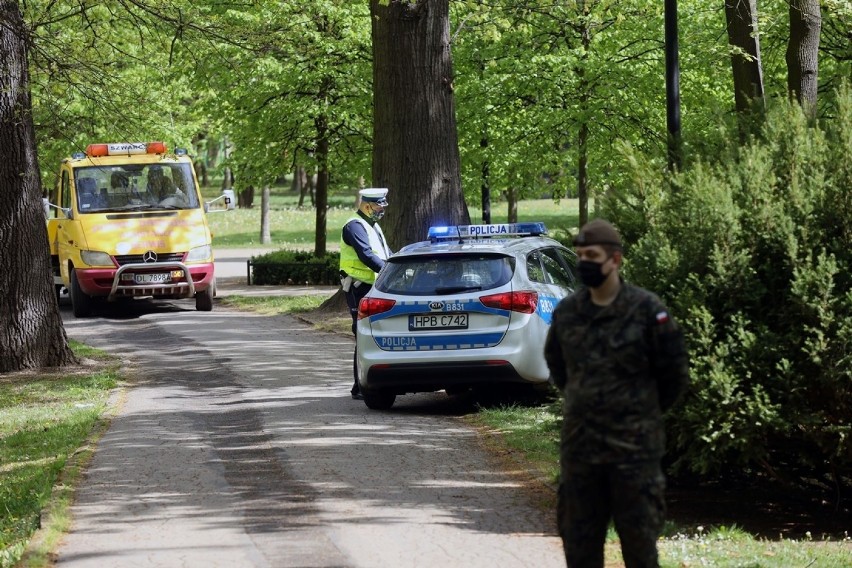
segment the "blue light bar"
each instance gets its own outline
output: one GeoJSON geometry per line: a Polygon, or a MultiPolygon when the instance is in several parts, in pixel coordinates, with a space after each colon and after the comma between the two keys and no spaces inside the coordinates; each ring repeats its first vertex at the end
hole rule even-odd
{"type": "Polygon", "coordinates": [[[75,159],[84,159],[86,156],[87,155],[83,152],[76,152],[72,154],[72,158],[75,159]]]}
{"type": "Polygon", "coordinates": [[[175,150],[175,154],[178,156],[185,156],[188,154],[186,149],[182,148],[176,148],[175,150]]]}
{"type": "Polygon", "coordinates": [[[525,222],[523,223],[480,225],[436,226],[430,227],[428,231],[428,239],[433,240],[498,237],[517,236],[538,236],[546,234],[547,230],[543,222],[525,222]]]}

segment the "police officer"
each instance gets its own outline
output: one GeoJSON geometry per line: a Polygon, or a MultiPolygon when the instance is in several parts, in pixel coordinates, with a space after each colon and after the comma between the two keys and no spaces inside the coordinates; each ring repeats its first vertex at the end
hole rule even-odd
{"type": "MultiPolygon", "coordinates": [[[[340,269],[341,283],[353,322],[352,327],[353,335],[356,330],[357,315],[359,302],[365,296],[372,286],[378,273],[391,253],[378,222],[383,216],[388,203],[387,198],[388,188],[367,188],[359,191],[360,200],[356,214],[349,218],[343,227],[340,250],[340,269]]],[[[353,363],[354,382],[351,392],[353,399],[359,400],[363,399],[358,382],[357,365],[353,363]]],[[[357,345],[354,357],[357,358],[357,345]]]]}
{"type": "Polygon", "coordinates": [[[609,520],[613,519],[619,538],[626,568],[658,566],[656,541],[662,530],[665,512],[665,481],[660,462],[665,448],[663,414],[687,387],[689,381],[687,356],[682,333],[657,295],[627,283],[618,275],[622,262],[622,242],[613,225],[598,218],[584,225],[574,240],[578,274],[584,285],[557,305],[545,345],[545,355],[553,380],[563,393],[563,423],[561,435],[561,477],[558,497],[557,520],[568,567],[604,567],[604,543],[609,520]]]}

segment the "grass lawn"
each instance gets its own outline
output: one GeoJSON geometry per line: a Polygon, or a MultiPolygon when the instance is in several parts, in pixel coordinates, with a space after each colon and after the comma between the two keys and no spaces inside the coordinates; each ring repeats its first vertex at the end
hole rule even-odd
{"type": "Polygon", "coordinates": [[[41,541],[31,548],[26,566],[38,566],[47,564],[47,554],[68,526],[67,509],[71,501],[73,488],[89,454],[87,444],[104,424],[102,417],[107,408],[108,397],[118,383],[118,362],[102,353],[72,341],[72,348],[85,363],[70,373],[59,375],[35,375],[23,373],[0,376],[0,513],[0,568],[13,567],[23,554],[34,531],[43,527],[41,541]]]}
{"type": "MultiPolygon", "coordinates": [[[[312,250],[315,242],[315,211],[310,205],[298,208],[298,196],[280,188],[274,188],[270,195],[270,234],[272,242],[269,248],[312,250]]],[[[260,197],[256,192],[253,208],[208,214],[215,248],[255,247],[260,245],[260,197]]],[[[518,208],[518,221],[543,221],[551,233],[570,228],[576,228],[579,217],[577,199],[564,199],[557,203],[549,199],[538,199],[521,201],[518,208]]],[[[329,250],[338,249],[340,228],[354,211],[355,200],[353,196],[332,196],[329,200],[326,236],[329,250]]],[[[492,223],[506,222],[507,216],[506,202],[492,205],[492,223]]],[[[481,223],[481,210],[470,208],[472,223],[481,223]]],[[[206,192],[205,199],[214,197],[215,193],[206,192]]]]}

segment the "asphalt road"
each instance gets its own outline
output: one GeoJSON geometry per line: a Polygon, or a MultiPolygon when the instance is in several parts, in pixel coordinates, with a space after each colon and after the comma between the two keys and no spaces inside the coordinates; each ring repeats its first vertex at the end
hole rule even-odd
{"type": "Polygon", "coordinates": [[[74,319],[67,304],[62,309],[68,336],[123,356],[133,377],[109,430],[101,439],[72,509],[72,528],[58,549],[58,567],[246,566],[301,567],[534,567],[565,566],[552,518],[535,505],[524,472],[511,471],[481,447],[481,438],[457,417],[470,411],[469,402],[439,393],[399,397],[392,411],[377,412],[350,398],[352,338],[315,331],[294,318],[262,316],[215,307],[213,313],[196,312],[192,300],[163,303],[132,301],[130,309],[97,311],[93,318],[74,319]]]}

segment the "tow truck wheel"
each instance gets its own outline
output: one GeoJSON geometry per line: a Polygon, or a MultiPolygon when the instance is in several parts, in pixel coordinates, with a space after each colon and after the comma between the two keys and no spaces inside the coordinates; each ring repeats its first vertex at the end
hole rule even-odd
{"type": "Polygon", "coordinates": [[[364,397],[364,401],[367,407],[374,410],[386,410],[391,408],[395,401],[396,395],[395,393],[383,391],[361,391],[364,397]]]}
{"type": "Polygon", "coordinates": [[[72,311],[74,316],[78,318],[83,318],[91,315],[93,301],[91,297],[84,293],[80,287],[76,274],[76,270],[72,268],[70,275],[70,289],[69,291],[72,304],[72,311]]]}
{"type": "Polygon", "coordinates": [[[213,307],[213,298],[215,291],[213,285],[212,285],[202,292],[197,292],[195,296],[196,304],[196,311],[212,311],[213,307]]]}

